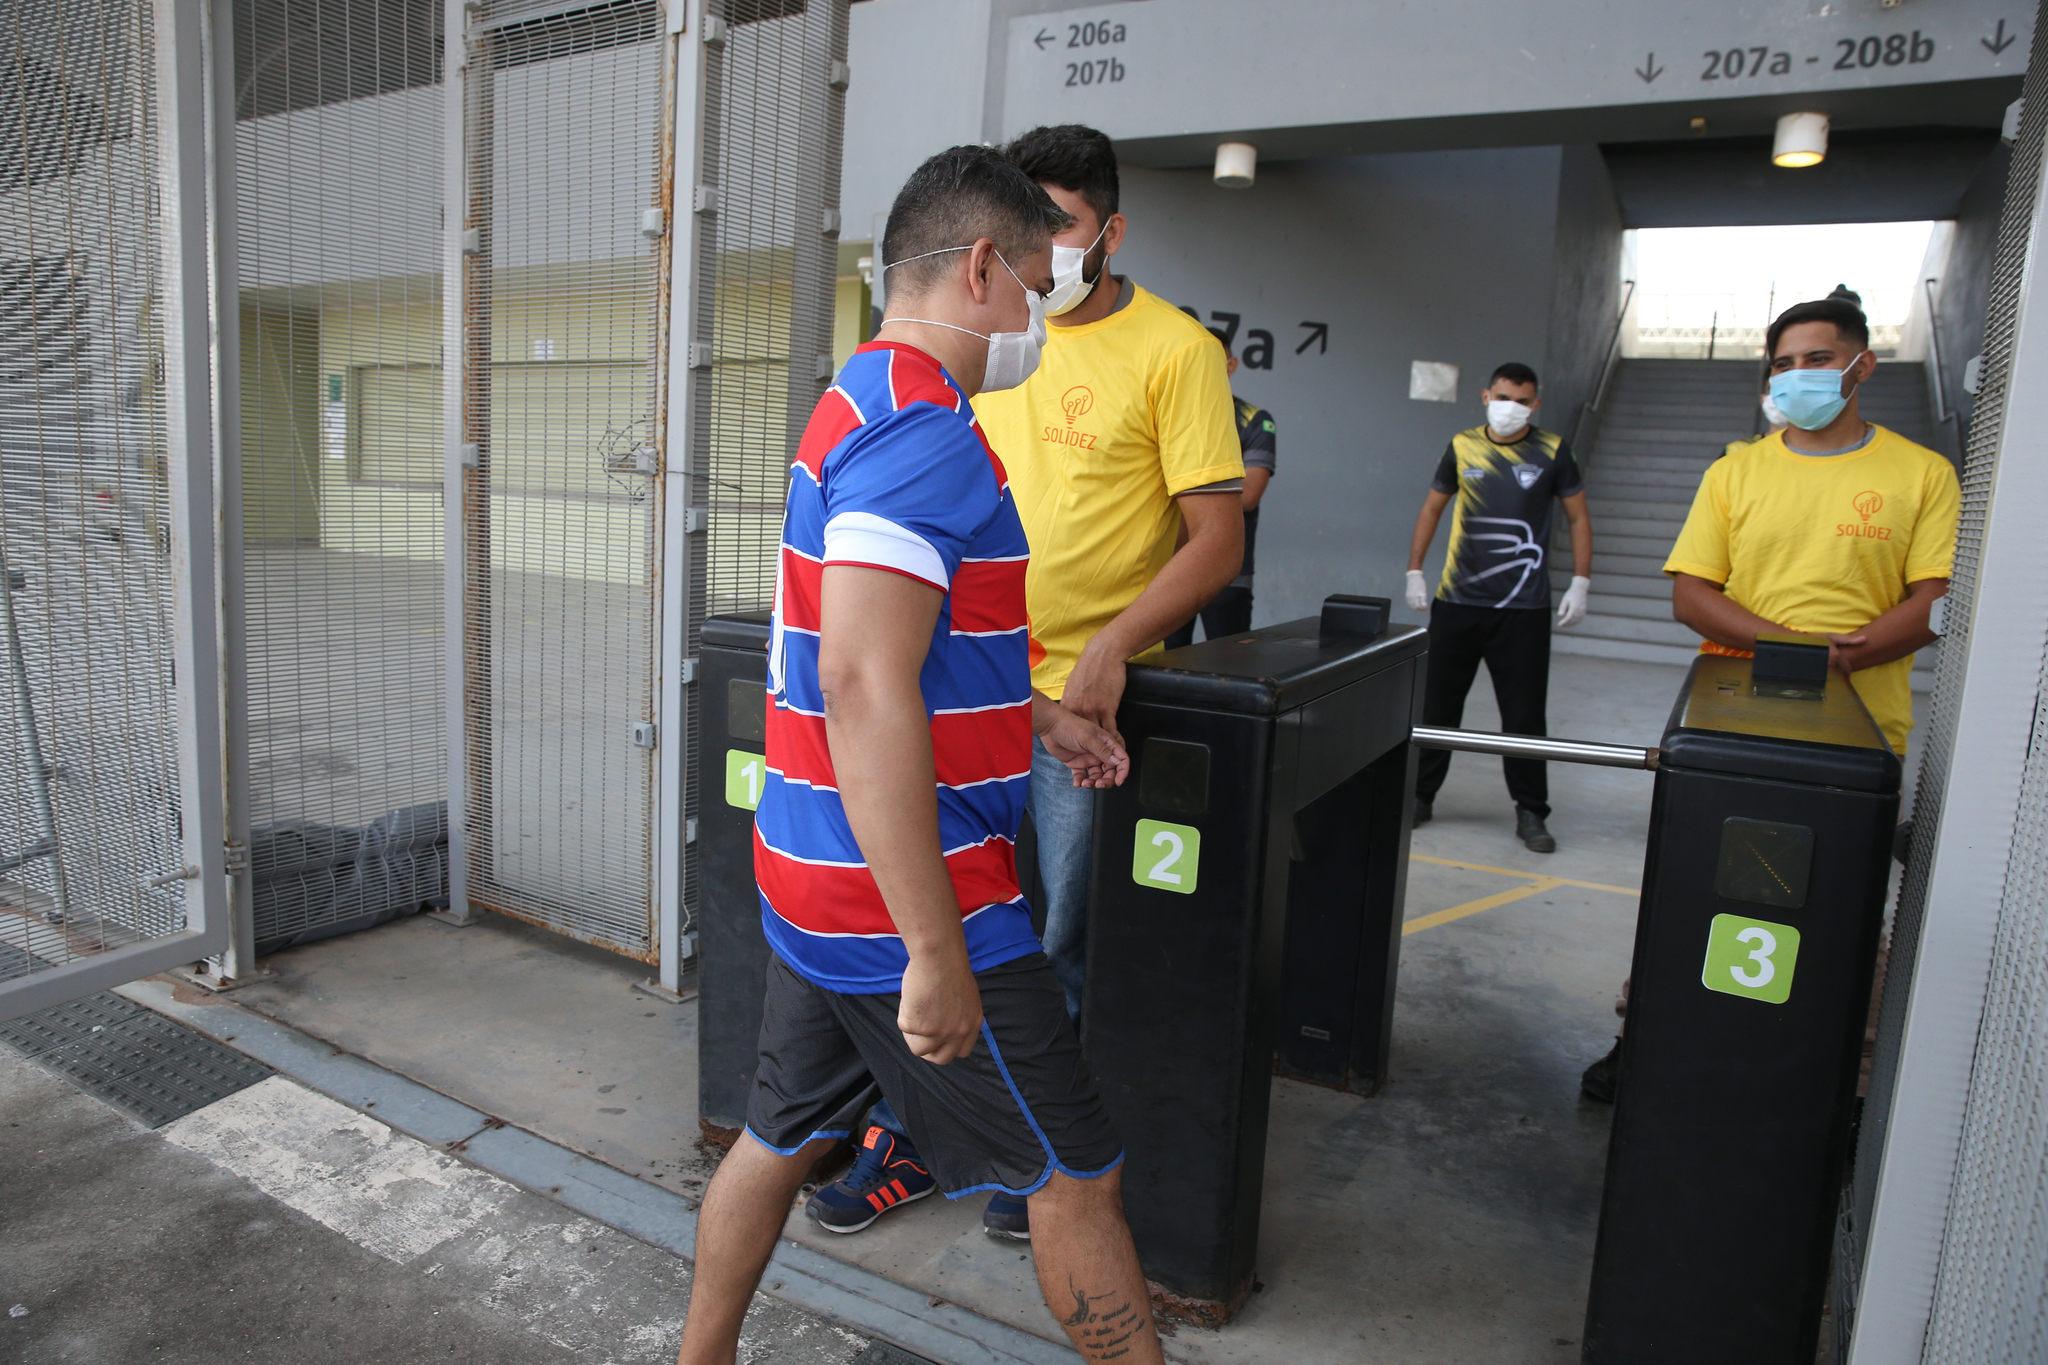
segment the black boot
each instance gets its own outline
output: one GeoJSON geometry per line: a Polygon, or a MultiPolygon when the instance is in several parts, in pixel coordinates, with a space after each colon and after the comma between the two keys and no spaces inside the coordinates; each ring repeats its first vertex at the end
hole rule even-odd
{"type": "Polygon", "coordinates": [[[1591,1102],[1611,1105],[1615,1099],[1620,1041],[1618,1037],[1609,1052],[1586,1068],[1582,1074],[1581,1089],[1582,1097],[1591,1102]]]}
{"type": "Polygon", "coordinates": [[[1554,852],[1557,846],[1556,841],[1547,829],[1543,818],[1530,809],[1517,808],[1516,835],[1530,851],[1547,854],[1554,852]]]}

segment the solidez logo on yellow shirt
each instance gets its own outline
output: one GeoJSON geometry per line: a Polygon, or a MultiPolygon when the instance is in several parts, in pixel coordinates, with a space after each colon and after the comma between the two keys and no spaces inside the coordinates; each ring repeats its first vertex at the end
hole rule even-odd
{"type": "Polygon", "coordinates": [[[1065,426],[1048,422],[1042,429],[1041,438],[1046,443],[1084,449],[1095,449],[1098,438],[1097,433],[1077,428],[1075,423],[1093,410],[1095,403],[1093,391],[1088,386],[1076,384],[1062,394],[1061,404],[1065,417],[1065,426]]]}
{"type": "Polygon", "coordinates": [[[1853,510],[1861,520],[1854,522],[1842,522],[1835,525],[1836,536],[1861,538],[1889,542],[1894,530],[1890,525],[1872,524],[1871,519],[1885,507],[1885,498],[1877,490],[1866,490],[1857,494],[1852,501],[1853,510]]]}

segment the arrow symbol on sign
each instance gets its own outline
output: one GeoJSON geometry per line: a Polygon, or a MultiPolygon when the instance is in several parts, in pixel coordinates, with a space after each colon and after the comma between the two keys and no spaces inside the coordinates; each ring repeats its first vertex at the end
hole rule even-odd
{"type": "Polygon", "coordinates": [[[1293,352],[1297,355],[1303,354],[1311,344],[1316,344],[1319,353],[1327,353],[1328,324],[1324,322],[1301,321],[1298,325],[1308,330],[1307,334],[1293,352]]]}
{"type": "Polygon", "coordinates": [[[1664,73],[1665,68],[1658,67],[1655,61],[1654,51],[1648,54],[1644,67],[1634,68],[1634,72],[1645,84],[1653,82],[1664,73]]]}
{"type": "Polygon", "coordinates": [[[1980,39],[1980,43],[1995,55],[2000,55],[2016,41],[2016,35],[2007,34],[2005,20],[2001,17],[1992,36],[1980,39]]]}
{"type": "Polygon", "coordinates": [[[1034,39],[1036,47],[1042,51],[1046,45],[1054,39],[1055,35],[1047,30],[1041,29],[1034,39]]]}

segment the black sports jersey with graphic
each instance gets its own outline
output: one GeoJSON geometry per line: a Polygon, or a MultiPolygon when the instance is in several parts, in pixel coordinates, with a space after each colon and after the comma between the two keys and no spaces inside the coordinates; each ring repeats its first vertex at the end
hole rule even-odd
{"type": "Polygon", "coordinates": [[[1551,598],[1547,564],[1554,499],[1583,492],[1583,480],[1568,445],[1559,435],[1532,426],[1515,442],[1495,442],[1484,425],[1454,435],[1443,456],[1431,485],[1439,492],[1453,495],[1453,513],[1445,567],[1437,593],[1438,600],[1483,607],[1547,608],[1551,598]]]}
{"type": "MultiPolygon", "coordinates": [[[[1263,468],[1270,472],[1276,471],[1276,424],[1268,411],[1240,398],[1234,398],[1234,416],[1246,469],[1263,468]]],[[[1259,511],[1255,508],[1245,512],[1244,554],[1241,570],[1233,584],[1250,587],[1254,569],[1254,557],[1259,511]]]]}

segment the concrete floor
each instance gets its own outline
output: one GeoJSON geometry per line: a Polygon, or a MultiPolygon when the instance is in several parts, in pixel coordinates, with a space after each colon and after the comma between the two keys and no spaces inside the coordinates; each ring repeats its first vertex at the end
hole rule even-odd
{"type": "MultiPolygon", "coordinates": [[[[144,1361],[204,1365],[240,1360],[314,1365],[438,1360],[520,1365],[599,1361],[659,1365],[675,1358],[690,1269],[679,1259],[494,1177],[278,1075],[152,1131],[13,1052],[0,1048],[0,1349],[0,1359],[31,1365],[144,1361]]],[[[837,1365],[859,1359],[865,1339],[764,1296],[750,1317],[742,1361],[837,1365]]]]}
{"type": "MultiPolygon", "coordinates": [[[[1648,774],[1570,766],[1551,769],[1559,853],[1533,856],[1518,845],[1496,761],[1459,755],[1430,825],[1415,834],[1390,1084],[1371,1101],[1281,1081],[1275,1089],[1259,1269],[1264,1288],[1223,1332],[1179,1328],[1169,1353],[1183,1362],[1575,1361],[1604,1159],[1608,1112],[1577,1100],[1578,1071],[1610,1044],[1615,992],[1628,966],[1651,778],[1648,774]]],[[[694,1196],[714,1162],[695,1136],[695,1005],[667,1006],[633,990],[647,969],[523,926],[492,918],[465,930],[422,919],[274,956],[270,977],[232,999],[657,1185],[694,1196]]],[[[830,1237],[793,1214],[788,1233],[796,1240],[1000,1321],[1054,1338],[1023,1253],[981,1237],[975,1204],[928,1200],[853,1238],[830,1237]]],[[[1553,674],[1553,733],[1654,744],[1681,679],[1675,669],[1559,656],[1553,674]]],[[[1465,723],[1479,729],[1495,723],[1489,689],[1476,686],[1465,723]]]]}

